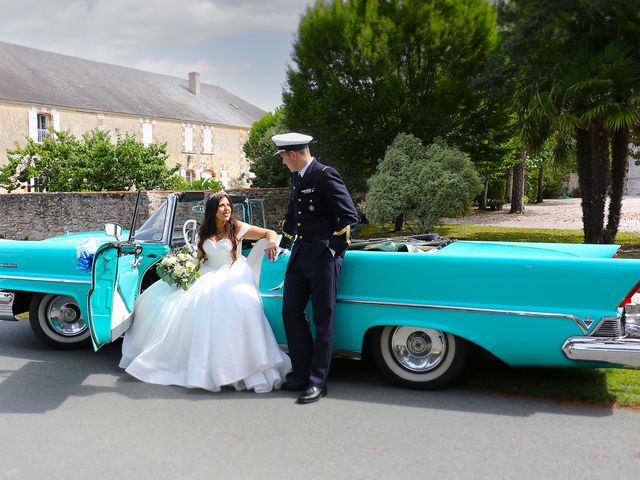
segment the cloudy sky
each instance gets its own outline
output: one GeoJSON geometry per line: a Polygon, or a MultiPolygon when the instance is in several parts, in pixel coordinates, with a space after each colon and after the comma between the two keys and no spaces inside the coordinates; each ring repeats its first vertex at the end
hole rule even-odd
{"type": "Polygon", "coordinates": [[[218,85],[268,111],[280,106],[286,66],[290,62],[292,46],[300,17],[312,0],[38,0],[0,0],[0,41],[161,73],[187,78],[188,71],[200,71],[202,82],[218,85]]]}

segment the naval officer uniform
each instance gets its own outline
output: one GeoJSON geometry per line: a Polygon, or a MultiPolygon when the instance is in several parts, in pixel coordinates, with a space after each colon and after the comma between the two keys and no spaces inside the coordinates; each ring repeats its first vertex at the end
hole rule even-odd
{"type": "MultiPolygon", "coordinates": [[[[326,394],[326,383],[332,356],[334,331],[337,287],[345,250],[350,243],[351,227],[359,221],[356,209],[345,185],[337,171],[313,158],[300,172],[292,172],[291,179],[292,189],[282,228],[281,248],[290,249],[291,253],[285,276],[282,314],[293,370],[293,385],[303,385],[322,395],[326,394]],[[311,297],[315,337],[312,337],[305,311],[311,297]]],[[[313,137],[300,134],[274,135],[273,140],[279,150],[304,150],[313,137]]],[[[301,403],[306,403],[302,396],[297,400],[301,403]]]]}

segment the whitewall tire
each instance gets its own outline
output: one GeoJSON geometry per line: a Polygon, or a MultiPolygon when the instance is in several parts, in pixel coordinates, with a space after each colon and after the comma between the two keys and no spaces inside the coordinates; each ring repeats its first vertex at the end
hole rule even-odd
{"type": "Polygon", "coordinates": [[[78,306],[74,298],[66,295],[45,294],[35,294],[31,300],[29,314],[30,325],[36,336],[47,345],[62,349],[71,349],[84,348],[90,346],[90,334],[85,321],[82,317],[78,306]]]}
{"type": "Polygon", "coordinates": [[[468,344],[464,339],[443,331],[425,328],[400,326],[387,326],[377,330],[372,337],[372,349],[377,366],[385,376],[395,383],[404,387],[419,389],[437,389],[447,385],[457,378],[462,371],[467,357],[468,344]]]}

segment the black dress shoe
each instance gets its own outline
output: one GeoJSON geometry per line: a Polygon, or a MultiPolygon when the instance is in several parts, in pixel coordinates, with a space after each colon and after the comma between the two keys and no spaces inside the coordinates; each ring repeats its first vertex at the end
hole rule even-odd
{"type": "Polygon", "coordinates": [[[308,382],[306,381],[301,381],[293,379],[288,379],[281,385],[281,389],[285,391],[302,391],[307,388],[308,382]]]}
{"type": "Polygon", "coordinates": [[[327,394],[327,388],[325,387],[314,386],[310,386],[297,398],[297,403],[301,404],[305,404],[315,402],[327,394]]]}

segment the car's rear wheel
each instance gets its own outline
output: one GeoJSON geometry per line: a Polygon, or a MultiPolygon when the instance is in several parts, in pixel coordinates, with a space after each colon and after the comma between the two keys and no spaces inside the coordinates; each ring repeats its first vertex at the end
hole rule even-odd
{"type": "Polygon", "coordinates": [[[29,312],[30,325],[36,336],[47,345],[62,349],[71,349],[84,348],[90,345],[90,334],[76,302],[71,296],[50,294],[35,294],[31,300],[29,312]]]}
{"type": "Polygon", "coordinates": [[[449,333],[434,329],[400,326],[387,326],[376,331],[372,337],[372,349],[376,363],[384,375],[395,383],[405,387],[417,389],[436,389],[446,386],[458,377],[464,366],[468,350],[468,343],[463,339],[449,333]]]}

